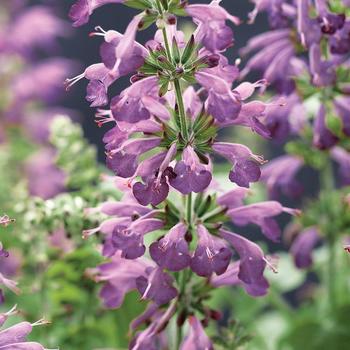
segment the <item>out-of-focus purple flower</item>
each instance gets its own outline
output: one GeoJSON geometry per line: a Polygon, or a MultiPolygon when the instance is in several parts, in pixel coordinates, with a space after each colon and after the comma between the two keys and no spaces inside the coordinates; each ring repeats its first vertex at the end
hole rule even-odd
{"type": "MultiPolygon", "coordinates": [[[[12,277],[18,275],[22,266],[23,260],[23,259],[22,255],[20,251],[16,249],[11,249],[3,255],[1,252],[5,252],[4,251],[1,247],[0,253],[0,269],[0,273],[7,277],[12,277]]],[[[0,248],[2,245],[0,241],[0,243],[0,248]]]]}
{"type": "Polygon", "coordinates": [[[335,34],[337,30],[341,29],[343,27],[345,20],[345,15],[343,14],[338,14],[330,12],[328,6],[328,0],[315,0],[316,9],[318,13],[318,18],[321,28],[322,33],[330,35],[335,34]]]}
{"type": "Polygon", "coordinates": [[[275,201],[267,201],[265,202],[255,203],[240,207],[238,207],[228,210],[227,214],[232,220],[236,225],[243,226],[248,224],[253,223],[257,225],[261,228],[264,235],[271,240],[276,242],[280,240],[281,231],[277,223],[273,217],[285,212],[292,215],[299,215],[300,211],[296,209],[287,208],[282,206],[279,202],[275,201]]]}
{"type": "Polygon", "coordinates": [[[330,152],[331,158],[337,162],[339,166],[339,172],[342,185],[346,186],[350,184],[350,153],[348,152],[344,149],[340,147],[333,147],[330,152]]]}
{"type": "Polygon", "coordinates": [[[148,299],[154,302],[159,305],[165,304],[169,302],[177,296],[178,294],[177,290],[172,285],[174,281],[173,277],[166,273],[160,268],[147,269],[148,277],[138,277],[136,281],[137,288],[142,296],[142,299],[148,299]]]}
{"type": "MultiPolygon", "coordinates": [[[[17,286],[18,283],[12,280],[7,278],[1,273],[0,274],[0,284],[5,286],[6,287],[14,293],[16,294],[20,294],[20,290],[17,286]]],[[[1,337],[1,331],[0,333],[0,339],[1,337]]]]}
{"type": "Polygon", "coordinates": [[[279,29],[267,32],[259,35],[249,40],[247,46],[241,50],[241,54],[245,55],[253,52],[257,52],[250,58],[241,73],[242,77],[246,76],[250,71],[255,70],[262,72],[264,78],[271,84],[277,87],[279,92],[284,93],[290,93],[294,88],[294,83],[292,78],[299,69],[301,62],[296,56],[296,50],[292,41],[290,29],[279,29]]]}
{"type": "Polygon", "coordinates": [[[306,112],[297,93],[291,93],[290,95],[277,97],[274,102],[268,105],[265,111],[264,124],[270,132],[270,135],[273,140],[279,142],[284,142],[288,136],[300,133],[306,124],[307,118],[306,112]],[[277,102],[283,102],[283,106],[277,102]]]}
{"type": "Polygon", "coordinates": [[[152,266],[147,260],[141,259],[129,260],[122,258],[120,254],[116,254],[111,258],[111,262],[106,263],[99,266],[95,269],[88,272],[93,274],[94,278],[97,282],[105,282],[100,292],[100,297],[104,300],[104,305],[108,308],[119,308],[123,302],[125,296],[128,292],[137,288],[136,279],[141,276],[147,276],[146,269],[152,266]]]}
{"type": "Polygon", "coordinates": [[[65,190],[65,179],[66,177],[62,170],[57,168],[54,163],[54,154],[52,150],[48,149],[47,150],[43,150],[31,157],[27,164],[26,168],[26,172],[28,179],[28,183],[29,191],[31,195],[38,196],[44,199],[51,198],[65,190]]]}
{"type": "Polygon", "coordinates": [[[62,228],[57,228],[54,232],[53,231],[49,237],[49,242],[51,246],[57,249],[61,252],[65,254],[67,254],[71,252],[75,249],[75,246],[73,240],[67,237],[66,231],[62,228]]]}
{"type": "Polygon", "coordinates": [[[69,33],[65,22],[55,16],[53,12],[49,7],[41,6],[31,6],[20,12],[11,23],[8,29],[8,36],[5,37],[6,44],[10,49],[27,57],[32,55],[35,49],[46,49],[55,48],[57,37],[67,36],[69,33]]]}
{"type": "Polygon", "coordinates": [[[187,232],[187,227],[182,223],[180,223],[175,226],[162,238],[158,241],[151,244],[150,249],[149,247],[151,257],[160,267],[165,268],[171,271],[179,271],[189,266],[191,259],[189,254],[189,250],[188,245],[185,239],[185,235],[187,232]]]}
{"type": "Polygon", "coordinates": [[[229,177],[231,181],[242,187],[249,187],[250,182],[255,182],[259,180],[261,173],[259,165],[263,164],[264,162],[263,158],[252,153],[249,148],[245,146],[240,144],[236,144],[216,142],[212,147],[214,152],[219,154],[227,159],[233,164],[233,168],[230,172],[229,177]]]}
{"type": "Polygon", "coordinates": [[[332,54],[344,55],[348,53],[350,50],[350,21],[348,20],[347,20],[342,28],[329,38],[330,50],[332,54]]]}
{"type": "Polygon", "coordinates": [[[174,172],[176,176],[170,179],[170,185],[175,188],[183,194],[187,194],[191,192],[199,193],[205,190],[209,185],[212,179],[212,175],[210,171],[201,163],[192,146],[187,146],[184,150],[182,156],[182,160],[178,162],[174,168],[174,172]]]}
{"type": "Polygon", "coordinates": [[[64,91],[62,83],[67,75],[69,75],[73,68],[74,64],[71,60],[60,58],[51,58],[42,61],[29,68],[16,77],[12,86],[12,92],[14,95],[14,99],[16,103],[21,105],[28,101],[35,100],[52,103],[56,101],[64,91]]]}
{"type": "Polygon", "coordinates": [[[200,276],[208,277],[215,272],[218,275],[222,274],[226,271],[227,267],[230,262],[232,255],[230,249],[226,246],[225,242],[218,238],[211,235],[206,228],[202,225],[198,225],[197,228],[198,239],[198,243],[195,251],[191,261],[191,268],[194,272],[200,276]]]}
{"type": "Polygon", "coordinates": [[[342,121],[342,130],[346,136],[350,136],[350,97],[341,96],[334,99],[333,102],[336,113],[338,114],[342,121]]]}
{"type": "Polygon", "coordinates": [[[311,18],[309,14],[310,0],[297,0],[297,10],[298,20],[297,24],[298,28],[298,32],[300,36],[301,42],[305,47],[309,47],[313,44],[316,43],[316,44],[320,42],[322,36],[321,29],[316,18],[311,18]]]}
{"type": "Polygon", "coordinates": [[[268,287],[268,283],[263,274],[266,266],[266,259],[260,247],[254,243],[243,237],[234,233],[221,229],[219,234],[232,245],[240,257],[238,277],[246,286],[252,294],[261,295],[262,292],[266,292],[268,287]]]}
{"type": "Polygon", "coordinates": [[[324,105],[321,105],[317,114],[316,118],[314,122],[313,145],[321,150],[325,150],[330,148],[335,145],[338,141],[338,137],[333,134],[326,126],[326,109],[324,105]]]}
{"type": "Polygon", "coordinates": [[[302,186],[295,178],[297,173],[303,165],[303,160],[298,157],[290,155],[285,155],[274,159],[267,164],[263,166],[261,180],[266,183],[270,199],[277,199],[280,192],[288,196],[292,197],[296,197],[300,195],[303,190],[302,186]]]}
{"type": "Polygon", "coordinates": [[[106,4],[114,4],[123,3],[125,0],[77,0],[72,6],[70,10],[69,15],[70,19],[74,22],[73,26],[77,27],[88,23],[89,18],[96,9],[106,4]]]}
{"type": "Polygon", "coordinates": [[[239,18],[231,15],[219,5],[222,0],[213,0],[209,5],[203,4],[186,5],[185,9],[188,14],[193,17],[194,21],[198,26],[195,33],[196,41],[200,42],[210,51],[215,52],[222,51],[233,45],[233,33],[231,28],[226,25],[226,20],[230,21],[236,25],[240,23],[239,18]]]}
{"type": "Polygon", "coordinates": [[[51,107],[53,108],[46,108],[43,110],[38,110],[30,111],[23,113],[23,119],[21,122],[23,123],[25,131],[29,136],[32,139],[37,143],[42,144],[47,144],[49,140],[50,132],[50,126],[53,120],[58,116],[63,116],[61,115],[72,117],[75,119],[75,111],[63,108],[51,107]]]}
{"type": "Polygon", "coordinates": [[[151,115],[149,111],[145,106],[143,100],[144,97],[148,96],[153,97],[156,101],[158,98],[158,79],[155,77],[150,77],[141,80],[133,84],[128,88],[124,90],[121,94],[115,97],[111,101],[111,108],[114,118],[118,121],[125,121],[131,123],[135,123],[141,120],[149,119],[151,115]]]}
{"type": "Polygon", "coordinates": [[[323,61],[321,55],[321,49],[319,44],[313,44],[310,48],[309,54],[310,66],[310,71],[312,78],[312,83],[316,86],[321,87],[331,85],[333,85],[336,80],[336,74],[334,65],[332,61],[323,61]]]}
{"type": "Polygon", "coordinates": [[[194,316],[189,316],[189,322],[190,326],[189,333],[180,346],[180,350],[213,350],[214,348],[212,342],[206,334],[200,321],[194,316]]]}
{"type": "Polygon", "coordinates": [[[312,252],[315,247],[321,238],[318,231],[315,227],[311,227],[304,230],[300,232],[293,242],[292,247],[291,245],[290,251],[294,259],[295,266],[301,269],[310,267],[312,264],[312,252]]]}

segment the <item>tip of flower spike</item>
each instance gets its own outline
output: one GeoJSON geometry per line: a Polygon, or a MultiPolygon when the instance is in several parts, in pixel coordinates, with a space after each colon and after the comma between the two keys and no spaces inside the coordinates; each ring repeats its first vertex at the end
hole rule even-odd
{"type": "Polygon", "coordinates": [[[350,245],[347,245],[342,248],[347,252],[350,253],[350,245]]]}

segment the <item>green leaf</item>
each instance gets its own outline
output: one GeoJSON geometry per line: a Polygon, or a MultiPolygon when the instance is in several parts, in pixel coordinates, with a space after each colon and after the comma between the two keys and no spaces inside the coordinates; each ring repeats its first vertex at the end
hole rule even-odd
{"type": "Polygon", "coordinates": [[[180,62],[180,52],[178,46],[177,41],[174,35],[172,42],[172,55],[175,62],[178,63],[180,62]]]}
{"type": "Polygon", "coordinates": [[[181,57],[181,63],[185,64],[189,60],[190,60],[192,55],[194,52],[196,47],[194,37],[194,35],[191,35],[191,37],[189,41],[188,41],[181,57]]]}
{"type": "Polygon", "coordinates": [[[125,5],[132,8],[143,10],[148,8],[152,8],[152,7],[151,3],[147,0],[127,0],[124,2],[124,6],[125,5]]]}

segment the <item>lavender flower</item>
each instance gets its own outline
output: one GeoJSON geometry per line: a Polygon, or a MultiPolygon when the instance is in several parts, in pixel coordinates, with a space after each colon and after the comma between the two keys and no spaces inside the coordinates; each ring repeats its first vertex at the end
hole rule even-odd
{"type": "Polygon", "coordinates": [[[309,268],[312,264],[312,259],[311,254],[316,245],[320,240],[320,236],[317,229],[313,227],[301,231],[295,239],[291,247],[290,251],[293,256],[295,264],[298,268],[309,268]]]}
{"type": "MultiPolygon", "coordinates": [[[[69,86],[86,76],[89,81],[87,99],[94,106],[108,105],[108,89],[120,76],[132,74],[130,86],[111,99],[109,107],[97,110],[96,121],[99,127],[109,122],[113,125],[104,138],[108,166],[117,177],[118,188],[123,192],[121,203],[108,202],[87,211],[87,215],[93,212],[100,212],[110,217],[97,227],[83,232],[84,238],[100,231],[103,235],[102,254],[112,260],[93,271],[97,281],[105,282],[100,295],[107,307],[119,307],[126,293],[134,289],[138,289],[142,300],[149,300],[147,310],[131,324],[132,331],[145,322],[148,326],[134,335],[129,347],[133,350],[167,348],[167,340],[163,331],[170,319],[176,315],[178,328],[188,320],[191,329],[186,337],[177,341],[181,349],[214,349],[213,345],[196,315],[202,315],[208,320],[205,303],[207,291],[215,285],[240,285],[252,296],[266,295],[269,286],[263,272],[270,264],[259,246],[240,235],[226,230],[223,226],[231,221],[240,226],[256,223],[268,238],[277,241],[281,233],[274,217],[284,212],[294,215],[299,211],[285,207],[274,201],[246,205],[245,200],[250,184],[259,180],[264,159],[242,144],[219,142],[218,129],[238,125],[246,127],[266,138],[271,136],[272,106],[276,115],[283,104],[282,99],[265,102],[250,99],[258,87],[263,91],[267,84],[265,79],[253,83],[243,82],[233,88],[232,84],[239,76],[238,65],[231,65],[223,53],[233,42],[233,33],[227,22],[239,25],[239,20],[221,7],[219,0],[214,0],[208,5],[163,0],[155,2],[138,2],[137,6],[144,11],[133,18],[123,35],[113,31],[105,31],[99,27],[92,35],[102,36],[104,40],[100,51],[102,63],[88,67],[84,73],[68,81],[69,86]],[[232,166],[229,177],[234,184],[229,192],[215,197],[212,190],[217,190],[213,173],[213,153],[228,159],[232,166]],[[175,27],[178,14],[191,16],[197,27],[192,37],[186,42],[184,34],[175,27]],[[143,46],[135,42],[136,32],[155,22],[158,29],[153,39],[143,46]],[[208,282],[205,287],[195,275],[206,278],[208,282]],[[173,201],[178,200],[181,195],[186,208],[173,201]],[[191,84],[186,90],[182,90],[181,81],[191,84]],[[233,250],[238,253],[239,260],[232,261],[233,250]],[[192,85],[197,83],[202,86],[198,91],[192,85]]],[[[86,23],[95,8],[114,1],[79,1],[72,8],[70,14],[76,26],[86,23]]],[[[296,54],[286,31],[276,36],[276,40],[282,39],[283,54],[278,53],[278,42],[273,52],[287,60],[296,54]]],[[[291,17],[295,16],[294,6],[275,5],[291,17]]],[[[276,67],[285,74],[285,66],[279,63],[276,67]]],[[[274,78],[274,67],[267,74],[274,78]]],[[[295,95],[292,99],[296,106],[299,101],[295,95]]]]}

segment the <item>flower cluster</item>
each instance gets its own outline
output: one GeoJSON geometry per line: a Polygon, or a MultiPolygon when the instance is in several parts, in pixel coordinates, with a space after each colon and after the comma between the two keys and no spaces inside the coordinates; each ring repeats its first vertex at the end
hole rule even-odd
{"type": "Polygon", "coordinates": [[[217,136],[219,129],[234,126],[246,127],[268,139],[272,133],[264,122],[266,111],[284,104],[282,100],[267,102],[250,99],[257,88],[264,89],[267,83],[265,79],[253,83],[243,82],[231,87],[240,75],[237,64],[232,65],[222,53],[234,43],[232,28],[228,24],[238,25],[240,21],[221,7],[219,0],[214,0],[209,4],[190,4],[178,0],[80,1],[71,6],[70,16],[76,26],[85,24],[96,8],[108,3],[121,3],[143,11],[133,18],[123,34],[97,27],[91,35],[103,38],[100,50],[101,62],[89,66],[82,74],[66,81],[67,89],[83,78],[89,79],[86,98],[92,107],[97,107],[96,122],[100,126],[110,122],[113,126],[104,136],[108,168],[112,170],[124,197],[118,202],[107,202],[86,211],[86,216],[97,211],[110,217],[95,228],[83,232],[84,238],[99,232],[103,235],[102,254],[110,260],[90,272],[96,281],[104,282],[100,295],[107,307],[114,308],[122,304],[125,294],[131,290],[138,290],[142,298],[150,301],[148,309],[130,325],[134,331],[143,323],[150,324],[147,328],[135,334],[130,346],[133,350],[162,348],[166,339],[163,331],[170,320],[175,316],[179,329],[187,319],[191,330],[182,342],[181,349],[210,349],[214,346],[202,328],[211,319],[217,319],[218,313],[205,305],[205,299],[213,288],[228,285],[240,285],[252,296],[266,295],[269,285],[264,273],[266,266],[276,269],[258,245],[225,227],[231,224],[238,226],[253,224],[259,226],[266,237],[274,242],[280,240],[280,229],[274,217],[284,212],[295,216],[299,211],[284,207],[276,200],[245,205],[245,200],[251,184],[259,180],[264,159],[242,144],[221,142],[217,136]],[[213,178],[213,155],[227,159],[233,165],[227,177],[233,183],[232,190],[225,193],[213,178]],[[190,16],[197,27],[188,41],[177,25],[177,16],[190,16]],[[119,94],[110,99],[107,90],[122,76],[130,76],[131,85],[119,94]],[[158,29],[153,39],[143,46],[136,41],[137,32],[150,26],[154,22],[158,29]],[[237,253],[238,259],[232,261],[233,251],[237,253]]]}
{"type": "MultiPolygon", "coordinates": [[[[273,138],[279,141],[285,141],[290,136],[299,136],[298,140],[287,142],[286,149],[289,154],[275,159],[265,166],[262,172],[262,179],[267,185],[271,198],[278,198],[279,193],[291,196],[299,196],[303,190],[301,184],[296,181],[296,175],[305,164],[321,172],[321,179],[328,176],[328,182],[333,182],[332,162],[336,162],[341,186],[350,185],[349,169],[350,151],[348,142],[350,117],[350,104],[348,84],[350,45],[350,20],[347,1],[310,0],[276,1],[268,2],[254,1],[257,5],[251,15],[251,21],[261,11],[266,11],[269,15],[270,31],[259,35],[251,39],[242,51],[243,54],[252,54],[242,75],[254,70],[262,72],[265,78],[285,100],[287,105],[282,114],[273,107],[266,113],[265,124],[270,131],[273,138]]],[[[334,241],[333,235],[334,228],[325,228],[322,222],[303,220],[303,225],[297,227],[300,233],[294,241],[291,250],[297,267],[303,268],[311,266],[311,250],[324,238],[334,241]]],[[[319,201],[338,209],[343,216],[344,202],[344,193],[336,193],[338,203],[327,200],[321,195],[319,201]]],[[[341,217],[331,219],[320,205],[318,215],[322,214],[332,220],[342,221],[341,217]]],[[[331,195],[332,186],[322,183],[323,189],[331,195]]],[[[314,216],[317,202],[309,208],[314,216]]]]}
{"type": "Polygon", "coordinates": [[[44,198],[48,198],[62,191],[65,179],[64,174],[56,168],[53,162],[52,149],[49,149],[48,142],[49,126],[53,118],[65,110],[54,106],[64,91],[61,82],[74,68],[74,62],[65,58],[52,56],[52,52],[57,52],[59,37],[66,37],[69,33],[67,23],[56,16],[51,7],[42,5],[26,6],[25,2],[13,1],[2,1],[1,6],[1,11],[4,15],[0,25],[0,35],[1,87],[4,92],[0,107],[1,111],[0,121],[2,134],[0,138],[0,144],[11,143],[11,134],[7,131],[13,127],[21,135],[39,147],[38,153],[28,160],[28,165],[25,169],[28,180],[30,194],[44,198]],[[46,176],[48,171],[51,176],[46,176]]]}

